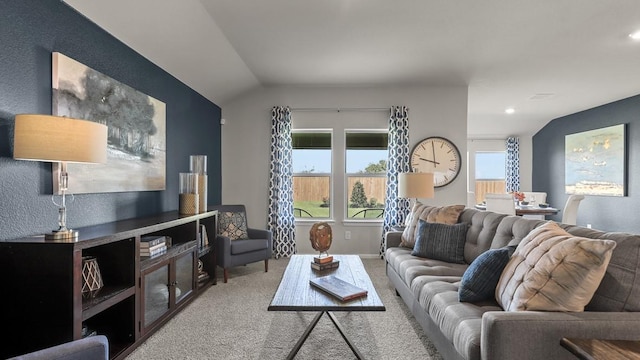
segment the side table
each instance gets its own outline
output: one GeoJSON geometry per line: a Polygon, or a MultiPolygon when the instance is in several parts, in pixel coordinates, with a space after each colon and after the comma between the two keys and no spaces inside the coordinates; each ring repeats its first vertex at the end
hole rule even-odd
{"type": "Polygon", "coordinates": [[[640,360],[640,341],[618,340],[586,339],[568,338],[562,338],[560,344],[579,359],[584,360],[613,360],[636,359],[640,360]]]}

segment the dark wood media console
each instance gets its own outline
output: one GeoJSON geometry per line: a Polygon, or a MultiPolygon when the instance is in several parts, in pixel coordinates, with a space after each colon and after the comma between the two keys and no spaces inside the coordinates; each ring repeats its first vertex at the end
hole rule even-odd
{"type": "Polygon", "coordinates": [[[3,288],[0,302],[5,335],[0,351],[0,358],[7,358],[83,337],[93,332],[106,335],[109,340],[110,359],[122,359],[198,295],[216,282],[216,263],[213,242],[217,229],[217,210],[187,217],[175,211],[149,217],[124,220],[76,229],[80,232],[78,241],[44,241],[44,235],[0,241],[0,282],[3,288]],[[104,286],[93,296],[82,292],[82,259],[86,256],[96,257],[104,286]],[[161,255],[150,258],[140,257],[140,238],[147,235],[171,237],[171,246],[161,255]],[[200,247],[201,225],[204,225],[210,241],[209,246],[200,247]],[[198,260],[210,277],[202,281],[198,280],[198,260]]]}

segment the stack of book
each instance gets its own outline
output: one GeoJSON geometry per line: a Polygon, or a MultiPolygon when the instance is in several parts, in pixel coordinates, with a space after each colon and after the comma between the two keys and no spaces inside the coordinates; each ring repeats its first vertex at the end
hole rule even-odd
{"type": "Polygon", "coordinates": [[[170,245],[170,239],[165,236],[142,236],[140,243],[140,257],[154,257],[165,253],[170,245]]]}
{"type": "Polygon", "coordinates": [[[333,256],[326,256],[322,257],[314,257],[314,261],[311,264],[312,269],[322,271],[322,270],[326,270],[338,268],[339,264],[339,260],[335,260],[334,261],[333,256]]]}
{"type": "Polygon", "coordinates": [[[204,270],[204,265],[202,261],[203,260],[198,260],[198,280],[199,286],[201,286],[208,281],[210,277],[208,273],[204,270]]]}
{"type": "Polygon", "coordinates": [[[205,283],[209,280],[210,276],[209,275],[206,271],[201,271],[203,272],[199,272],[198,277],[198,283],[201,284],[205,283]]]}
{"type": "Polygon", "coordinates": [[[209,242],[207,233],[205,225],[200,224],[200,230],[199,245],[200,249],[202,249],[209,246],[209,242]]]}

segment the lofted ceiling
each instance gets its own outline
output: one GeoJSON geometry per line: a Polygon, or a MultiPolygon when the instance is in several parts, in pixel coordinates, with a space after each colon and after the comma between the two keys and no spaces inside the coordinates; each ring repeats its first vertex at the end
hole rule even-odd
{"type": "Polygon", "coordinates": [[[468,137],[473,138],[532,135],[552,119],[634,95],[640,94],[640,40],[634,41],[627,35],[640,29],[640,0],[455,0],[270,0],[266,1],[248,0],[64,0],[68,4],[127,45],[219,106],[259,86],[468,86],[468,137]],[[504,112],[509,106],[516,110],[512,115],[504,112]]]}

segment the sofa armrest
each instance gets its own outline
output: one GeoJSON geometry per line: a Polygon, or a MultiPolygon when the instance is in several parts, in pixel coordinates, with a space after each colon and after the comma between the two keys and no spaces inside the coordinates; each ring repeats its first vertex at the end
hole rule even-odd
{"type": "Polygon", "coordinates": [[[401,242],[401,238],[402,232],[398,231],[388,231],[385,235],[385,239],[384,248],[385,250],[392,247],[399,247],[401,242]]]}
{"type": "Polygon", "coordinates": [[[108,349],[108,340],[106,336],[102,335],[96,335],[68,342],[23,355],[12,358],[9,360],[44,360],[48,359],[65,360],[109,360],[108,349]]]}
{"type": "Polygon", "coordinates": [[[571,353],[560,345],[560,341],[563,337],[572,338],[584,338],[630,340],[636,340],[640,330],[640,313],[630,312],[586,312],[574,313],[527,311],[511,312],[498,311],[485,313],[482,318],[481,345],[481,359],[576,359],[571,353]]]}

